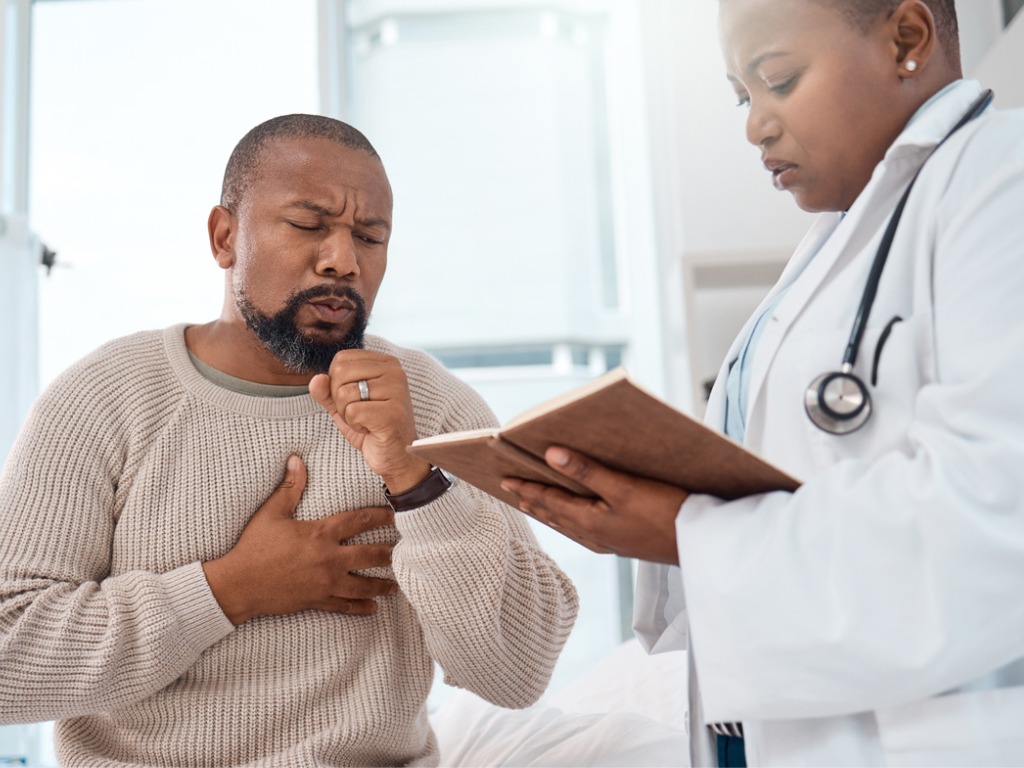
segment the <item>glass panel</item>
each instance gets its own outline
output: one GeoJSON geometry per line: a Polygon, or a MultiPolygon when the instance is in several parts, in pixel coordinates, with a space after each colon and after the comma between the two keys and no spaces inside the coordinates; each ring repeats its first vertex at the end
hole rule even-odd
{"type": "Polygon", "coordinates": [[[41,365],[43,383],[104,340],[145,328],[212,319],[219,314],[223,280],[210,255],[206,231],[208,211],[218,201],[224,165],[233,146],[249,128],[276,114],[318,111],[316,0],[82,0],[34,5],[30,205],[34,227],[58,254],[57,266],[41,286],[41,365]]]}
{"type": "MultiPolygon", "coordinates": [[[[218,202],[222,172],[232,147],[250,127],[276,114],[318,111],[316,0],[82,0],[78,2],[38,3],[33,8],[30,211],[34,227],[58,254],[57,267],[40,281],[40,350],[42,383],[106,340],[138,330],[186,321],[205,321],[219,315],[222,280],[207,245],[206,220],[210,208],[218,202]]],[[[54,765],[50,723],[0,728],[0,764],[54,765]]]]}
{"type": "Polygon", "coordinates": [[[604,69],[606,23],[603,13],[582,13],[542,6],[438,10],[439,4],[424,2],[405,12],[388,3],[366,0],[352,4],[348,39],[347,114],[371,138],[383,158],[397,196],[388,287],[379,300],[374,329],[416,346],[454,346],[587,337],[620,302],[611,210],[604,69]]]}

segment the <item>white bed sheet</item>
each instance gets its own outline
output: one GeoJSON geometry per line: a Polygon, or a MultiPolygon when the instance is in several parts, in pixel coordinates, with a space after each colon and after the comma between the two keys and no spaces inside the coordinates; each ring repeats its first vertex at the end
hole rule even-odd
{"type": "Polygon", "coordinates": [[[688,764],[688,739],[686,731],[686,660],[684,652],[648,656],[634,639],[626,642],[561,691],[524,710],[509,710],[498,708],[465,691],[455,691],[431,718],[441,746],[442,767],[531,766],[550,768],[576,766],[683,766],[688,764]]]}

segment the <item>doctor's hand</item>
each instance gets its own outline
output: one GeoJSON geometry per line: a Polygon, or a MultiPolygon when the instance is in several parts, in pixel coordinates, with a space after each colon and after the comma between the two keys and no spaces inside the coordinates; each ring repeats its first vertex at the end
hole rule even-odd
{"type": "Polygon", "coordinates": [[[328,373],[314,376],[309,385],[310,394],[326,411],[347,441],[361,451],[370,469],[380,476],[392,494],[403,493],[420,483],[431,470],[430,464],[410,454],[405,449],[417,438],[412,401],[406,375],[398,359],[392,356],[363,349],[340,350],[333,359],[328,373]]]}
{"type": "Polygon", "coordinates": [[[587,498],[572,494],[555,487],[515,478],[504,479],[501,487],[519,497],[521,511],[597,553],[610,553],[657,563],[678,565],[675,522],[679,508],[688,495],[685,491],[670,485],[614,471],[586,456],[560,447],[550,447],[544,456],[549,466],[592,490],[599,498],[587,498]]]}

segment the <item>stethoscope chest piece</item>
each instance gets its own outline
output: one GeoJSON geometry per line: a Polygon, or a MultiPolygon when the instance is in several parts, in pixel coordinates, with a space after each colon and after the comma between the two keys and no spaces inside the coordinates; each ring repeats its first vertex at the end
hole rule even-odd
{"type": "Polygon", "coordinates": [[[871,399],[866,386],[863,381],[844,366],[844,370],[825,373],[815,379],[808,387],[805,393],[805,409],[810,419],[817,427],[831,434],[842,435],[855,431],[865,424],[871,414],[872,406],[871,399]]]}

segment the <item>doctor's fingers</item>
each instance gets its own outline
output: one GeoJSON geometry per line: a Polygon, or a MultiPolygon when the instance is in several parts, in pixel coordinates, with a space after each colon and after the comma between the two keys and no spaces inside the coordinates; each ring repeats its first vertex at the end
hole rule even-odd
{"type": "Polygon", "coordinates": [[[549,466],[592,490],[595,494],[606,501],[614,510],[622,507],[635,497],[638,483],[643,481],[631,475],[613,470],[601,463],[583,454],[558,446],[552,446],[545,452],[545,459],[549,466]]]}
{"type": "Polygon", "coordinates": [[[528,515],[568,537],[596,551],[611,551],[601,540],[602,533],[607,529],[606,520],[612,513],[607,504],[601,500],[573,495],[553,486],[516,479],[506,479],[501,486],[520,497],[519,508],[528,515]]]}
{"type": "Polygon", "coordinates": [[[663,482],[614,470],[588,456],[554,445],[546,451],[545,458],[550,466],[590,489],[608,504],[611,512],[635,524],[651,524],[661,528],[667,519],[674,520],[681,505],[688,495],[686,490],[663,482]]]}
{"type": "Polygon", "coordinates": [[[637,488],[645,492],[637,503],[627,508],[615,508],[602,499],[591,499],[572,495],[553,487],[520,480],[506,480],[502,484],[505,489],[519,496],[521,511],[598,554],[611,554],[658,563],[678,565],[679,561],[675,528],[675,515],[686,493],[661,483],[636,479],[637,488]]]}

